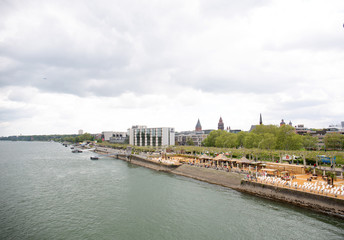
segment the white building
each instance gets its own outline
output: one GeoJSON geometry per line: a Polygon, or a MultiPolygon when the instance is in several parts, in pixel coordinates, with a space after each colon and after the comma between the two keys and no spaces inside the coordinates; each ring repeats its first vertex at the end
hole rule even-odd
{"type": "Polygon", "coordinates": [[[146,126],[142,126],[136,125],[138,126],[133,126],[129,130],[129,143],[130,145],[139,146],[166,146],[175,145],[175,133],[174,128],[165,127],[157,128],[147,128],[146,126]]]}
{"type": "Polygon", "coordinates": [[[121,144],[128,143],[128,140],[129,136],[128,138],[127,132],[114,132],[112,138],[111,136],[109,141],[110,143],[114,143],[121,144]]]}
{"type": "Polygon", "coordinates": [[[103,141],[108,141],[112,143],[124,143],[126,136],[127,138],[127,133],[125,132],[106,131],[105,131],[103,131],[101,135],[102,135],[101,137],[103,141]]]}
{"type": "Polygon", "coordinates": [[[78,131],[78,135],[83,135],[83,130],[81,129],[79,130],[78,131]]]}

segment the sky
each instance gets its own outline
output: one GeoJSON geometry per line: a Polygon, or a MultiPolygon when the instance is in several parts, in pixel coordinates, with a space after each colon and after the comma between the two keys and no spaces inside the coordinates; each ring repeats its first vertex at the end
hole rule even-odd
{"type": "Polygon", "coordinates": [[[194,130],[199,118],[203,129],[216,129],[221,116],[226,127],[248,131],[251,125],[259,124],[259,114],[262,114],[264,124],[279,124],[282,119],[295,125],[302,124],[311,128],[324,128],[344,120],[344,0],[291,0],[287,1],[261,0],[125,0],[0,0],[0,136],[44,134],[77,134],[79,129],[89,133],[99,133],[103,131],[125,131],[133,125],[145,125],[149,127],[174,127],[177,131],[194,130]]]}

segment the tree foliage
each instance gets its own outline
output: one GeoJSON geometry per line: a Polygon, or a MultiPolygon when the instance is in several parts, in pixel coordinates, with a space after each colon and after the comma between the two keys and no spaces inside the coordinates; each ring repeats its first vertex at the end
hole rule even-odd
{"type": "Polygon", "coordinates": [[[326,148],[326,149],[333,150],[343,150],[344,148],[344,135],[339,133],[328,133],[327,135],[326,133],[324,140],[326,148]]]}
{"type": "Polygon", "coordinates": [[[317,138],[310,135],[311,134],[306,134],[305,136],[304,134],[303,142],[303,146],[308,150],[312,150],[316,149],[317,139],[317,138]]]}
{"type": "Polygon", "coordinates": [[[194,146],[194,143],[191,137],[188,137],[186,143],[186,145],[190,146],[194,146]]]}
{"type": "Polygon", "coordinates": [[[243,147],[249,149],[254,148],[271,150],[275,149],[282,150],[299,150],[306,146],[305,145],[306,143],[308,147],[313,147],[315,143],[313,138],[307,137],[307,142],[303,136],[296,134],[295,130],[292,126],[286,125],[279,127],[272,125],[260,125],[250,132],[241,132],[237,134],[232,133],[221,130],[212,131],[204,141],[203,144],[208,147],[231,148],[239,148],[243,147]]]}
{"type": "Polygon", "coordinates": [[[73,137],[67,137],[62,140],[65,141],[74,143],[88,141],[94,141],[94,136],[92,136],[92,135],[88,133],[83,133],[85,134],[73,137]]]}

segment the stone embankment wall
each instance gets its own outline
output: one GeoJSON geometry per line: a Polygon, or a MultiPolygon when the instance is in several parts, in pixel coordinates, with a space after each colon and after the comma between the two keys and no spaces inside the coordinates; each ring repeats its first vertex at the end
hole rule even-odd
{"type": "Polygon", "coordinates": [[[293,204],[299,206],[307,208],[320,212],[344,218],[344,200],[310,193],[291,189],[286,188],[282,188],[270,185],[254,182],[243,180],[240,187],[241,188],[237,190],[270,199],[277,200],[293,204]]]}
{"type": "MultiPolygon", "coordinates": [[[[125,159],[124,160],[128,161],[133,164],[139,165],[145,167],[156,170],[161,171],[169,172],[176,168],[176,166],[170,166],[166,165],[156,162],[148,160],[143,157],[132,155],[131,154],[129,161],[124,155],[125,159]]],[[[119,157],[121,160],[120,156],[119,157]]]]}
{"type": "Polygon", "coordinates": [[[218,170],[197,167],[184,164],[178,167],[174,166],[168,166],[147,160],[143,157],[134,155],[127,157],[123,152],[119,152],[115,150],[103,149],[96,149],[96,152],[112,156],[116,158],[130,162],[133,164],[160,171],[170,172],[179,175],[196,179],[202,181],[227,187],[243,192],[269,199],[285,202],[316,211],[344,218],[344,200],[295,190],[286,188],[282,188],[265,184],[243,180],[245,175],[231,172],[217,171],[218,170]]]}
{"type": "Polygon", "coordinates": [[[239,189],[241,184],[241,181],[243,177],[243,175],[236,173],[220,171],[218,171],[214,169],[203,168],[187,165],[185,164],[181,166],[172,171],[171,172],[175,174],[184,176],[196,179],[202,181],[227,187],[234,189],[239,189]]]}
{"type": "Polygon", "coordinates": [[[170,166],[166,165],[156,162],[148,160],[143,157],[135,155],[132,155],[128,157],[124,152],[125,151],[120,151],[115,149],[99,147],[94,151],[100,154],[103,154],[116,158],[141,166],[159,171],[164,171],[169,172],[175,169],[177,167],[175,166],[170,166]]]}

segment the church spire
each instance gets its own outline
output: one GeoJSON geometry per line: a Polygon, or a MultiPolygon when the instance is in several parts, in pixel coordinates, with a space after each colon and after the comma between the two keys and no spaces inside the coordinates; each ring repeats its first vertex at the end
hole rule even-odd
{"type": "Polygon", "coordinates": [[[197,132],[202,131],[202,127],[200,123],[200,122],[199,118],[198,121],[196,125],[195,130],[197,132]]]}
{"type": "Polygon", "coordinates": [[[260,112],[260,119],[259,124],[262,125],[263,125],[262,116],[260,112]]]}
{"type": "Polygon", "coordinates": [[[224,124],[222,118],[223,117],[220,117],[218,125],[218,130],[224,130],[224,124]]]}

